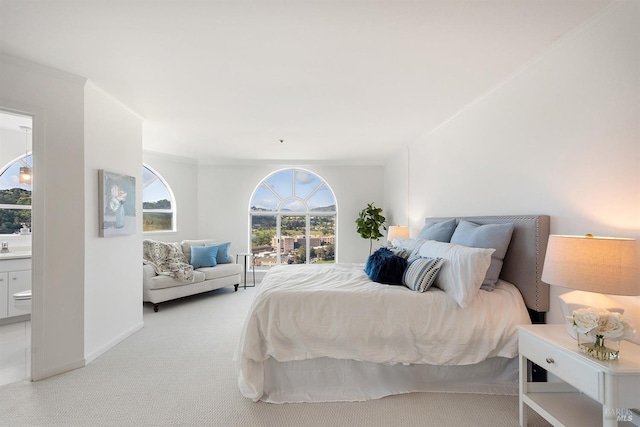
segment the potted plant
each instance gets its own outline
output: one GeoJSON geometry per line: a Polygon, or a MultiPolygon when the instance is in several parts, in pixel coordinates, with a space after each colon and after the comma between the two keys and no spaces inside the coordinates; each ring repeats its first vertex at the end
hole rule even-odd
{"type": "Polygon", "coordinates": [[[374,239],[377,240],[384,235],[380,231],[381,226],[385,231],[386,229],[385,223],[386,219],[382,214],[382,209],[375,207],[374,203],[369,203],[359,214],[358,218],[356,219],[357,231],[363,238],[370,240],[370,250],[369,255],[371,255],[372,249],[372,244],[374,239]]]}

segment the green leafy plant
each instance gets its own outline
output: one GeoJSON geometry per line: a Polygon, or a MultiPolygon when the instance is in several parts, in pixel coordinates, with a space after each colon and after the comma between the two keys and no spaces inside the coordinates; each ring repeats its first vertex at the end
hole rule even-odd
{"type": "Polygon", "coordinates": [[[385,223],[386,219],[382,214],[382,209],[375,207],[374,203],[369,203],[359,214],[358,218],[356,219],[357,231],[362,237],[370,240],[370,250],[369,254],[371,256],[373,240],[379,240],[383,235],[380,231],[381,226],[386,231],[386,227],[385,223]]]}

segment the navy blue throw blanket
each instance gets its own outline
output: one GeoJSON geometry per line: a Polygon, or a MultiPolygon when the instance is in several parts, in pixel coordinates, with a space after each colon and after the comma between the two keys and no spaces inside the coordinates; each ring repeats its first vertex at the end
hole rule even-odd
{"type": "Polygon", "coordinates": [[[406,259],[395,255],[389,249],[382,247],[369,256],[365,266],[365,272],[372,281],[387,284],[398,285],[402,285],[402,278],[407,265],[406,259]]]}

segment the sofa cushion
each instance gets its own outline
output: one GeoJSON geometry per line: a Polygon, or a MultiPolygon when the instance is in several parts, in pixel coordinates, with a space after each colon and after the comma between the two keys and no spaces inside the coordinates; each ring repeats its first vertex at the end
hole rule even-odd
{"type": "Polygon", "coordinates": [[[198,240],[183,240],[180,244],[183,253],[187,259],[187,263],[191,264],[191,246],[205,246],[205,244],[214,244],[219,243],[219,240],[211,239],[202,239],[198,240]]]}
{"type": "Polygon", "coordinates": [[[194,271],[202,273],[205,275],[205,280],[216,279],[231,276],[239,274],[242,272],[242,265],[233,263],[229,263],[227,264],[219,264],[214,267],[203,267],[194,271]]]}
{"type": "Polygon", "coordinates": [[[157,289],[163,289],[172,287],[183,286],[188,286],[194,283],[203,282],[205,279],[205,274],[202,272],[194,269],[193,274],[193,282],[187,283],[183,283],[176,280],[169,276],[163,275],[159,275],[145,279],[144,283],[147,288],[152,290],[157,289]]]}

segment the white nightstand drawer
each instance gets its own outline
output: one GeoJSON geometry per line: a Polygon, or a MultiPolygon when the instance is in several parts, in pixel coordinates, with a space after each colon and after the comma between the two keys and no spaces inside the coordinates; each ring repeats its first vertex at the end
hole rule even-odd
{"type": "Polygon", "coordinates": [[[599,394],[601,378],[601,374],[598,369],[586,362],[546,342],[528,334],[521,334],[519,344],[521,354],[534,363],[568,383],[572,385],[590,397],[602,403],[604,397],[599,394]]]}

